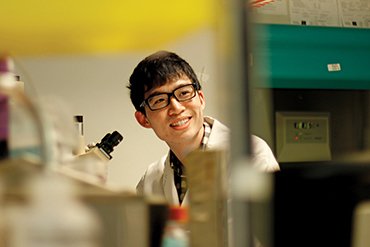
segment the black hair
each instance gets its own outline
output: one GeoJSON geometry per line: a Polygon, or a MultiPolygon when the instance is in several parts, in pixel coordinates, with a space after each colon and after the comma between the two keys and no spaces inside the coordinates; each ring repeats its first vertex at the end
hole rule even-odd
{"type": "Polygon", "coordinates": [[[195,73],[191,66],[183,59],[175,53],[166,51],[159,51],[152,54],[142,60],[135,68],[129,80],[129,84],[127,87],[130,91],[130,98],[136,110],[145,113],[144,109],[140,106],[144,99],[144,93],[156,87],[162,86],[168,82],[183,78],[185,75],[195,86],[196,90],[201,90],[201,86],[195,73]]]}

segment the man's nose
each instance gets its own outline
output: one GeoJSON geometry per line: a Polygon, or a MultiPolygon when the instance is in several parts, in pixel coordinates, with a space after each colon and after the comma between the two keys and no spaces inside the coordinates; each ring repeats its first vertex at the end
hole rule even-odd
{"type": "Polygon", "coordinates": [[[177,113],[183,110],[184,108],[183,104],[177,100],[173,95],[171,98],[170,96],[169,103],[169,112],[172,113],[177,113]]]}

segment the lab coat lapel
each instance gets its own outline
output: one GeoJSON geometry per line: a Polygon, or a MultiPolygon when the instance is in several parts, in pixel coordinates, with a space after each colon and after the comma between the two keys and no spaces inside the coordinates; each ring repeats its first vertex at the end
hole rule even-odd
{"type": "Polygon", "coordinates": [[[174,177],[173,170],[170,165],[170,161],[169,156],[171,155],[168,155],[165,161],[164,171],[163,178],[163,185],[165,197],[168,202],[173,205],[179,205],[179,201],[175,185],[174,181],[174,177]]]}
{"type": "Polygon", "coordinates": [[[229,147],[229,137],[230,133],[229,129],[218,121],[214,119],[209,117],[205,117],[205,121],[209,123],[212,127],[212,129],[207,145],[207,150],[218,149],[227,150],[229,147]]]}
{"type": "Polygon", "coordinates": [[[189,193],[189,190],[188,188],[187,192],[186,192],[183,200],[181,206],[188,206],[189,202],[189,198],[188,200],[189,196],[188,197],[189,193]]]}

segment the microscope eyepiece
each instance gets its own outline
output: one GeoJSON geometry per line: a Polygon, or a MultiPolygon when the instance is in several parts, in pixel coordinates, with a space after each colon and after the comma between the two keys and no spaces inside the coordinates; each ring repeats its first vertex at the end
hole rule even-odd
{"type": "Polygon", "coordinates": [[[119,132],[115,131],[113,133],[109,133],[105,135],[102,139],[100,143],[96,144],[97,147],[102,149],[109,155],[114,149],[114,147],[118,145],[123,139],[123,137],[119,132]]]}

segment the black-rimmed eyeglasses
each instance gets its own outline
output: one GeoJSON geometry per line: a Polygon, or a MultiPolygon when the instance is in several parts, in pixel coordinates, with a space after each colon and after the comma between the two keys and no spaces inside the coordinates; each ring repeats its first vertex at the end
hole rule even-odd
{"type": "Polygon", "coordinates": [[[182,102],[187,101],[195,97],[196,95],[196,89],[195,84],[189,84],[178,87],[173,92],[169,93],[163,93],[151,95],[140,104],[140,107],[144,107],[146,105],[148,106],[150,110],[155,111],[155,110],[159,110],[168,106],[170,102],[170,98],[173,96],[178,102],[182,102]]]}

